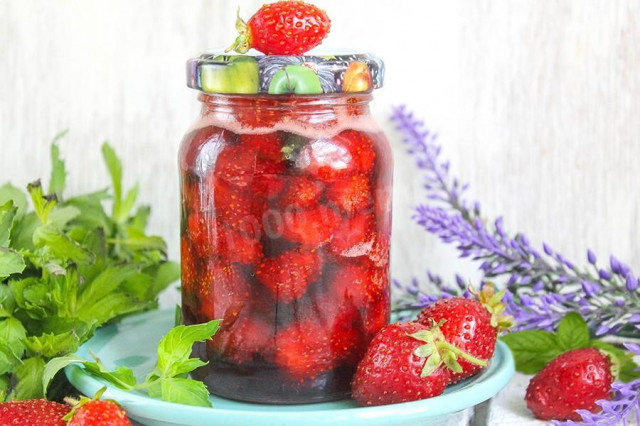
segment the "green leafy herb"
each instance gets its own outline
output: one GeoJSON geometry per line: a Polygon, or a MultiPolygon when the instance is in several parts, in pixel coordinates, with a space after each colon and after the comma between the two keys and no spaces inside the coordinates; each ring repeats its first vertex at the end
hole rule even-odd
{"type": "Polygon", "coordinates": [[[50,360],[44,368],[41,385],[46,390],[51,381],[60,370],[71,364],[80,364],[91,374],[104,380],[121,389],[126,390],[145,389],[152,398],[160,398],[165,401],[198,406],[210,406],[209,393],[203,382],[187,378],[188,373],[207,364],[199,359],[190,358],[191,350],[194,343],[204,341],[211,338],[218,329],[220,320],[216,320],[207,323],[188,326],[179,325],[170,330],[159,342],[157,352],[157,361],[154,368],[147,376],[145,381],[141,383],[137,382],[132,370],[121,365],[114,371],[109,371],[98,361],[88,361],[75,355],[70,355],[50,360]]]}
{"type": "Polygon", "coordinates": [[[640,377],[638,366],[633,360],[633,354],[611,344],[596,340],[591,340],[588,327],[581,315],[575,312],[571,312],[562,319],[555,334],[545,331],[522,331],[505,335],[500,338],[509,346],[514,358],[517,371],[527,374],[535,374],[560,354],[575,349],[594,347],[606,352],[610,355],[619,374],[619,379],[625,382],[633,380],[640,377]]]}
{"type": "MultiPolygon", "coordinates": [[[[26,193],[9,184],[0,186],[0,393],[7,398],[38,398],[44,396],[43,379],[44,364],[53,357],[67,356],[92,336],[96,328],[127,315],[157,307],[157,295],[180,276],[178,265],[166,260],[166,245],[160,237],[146,235],[146,228],[149,207],[134,208],[140,188],[134,187],[123,196],[122,166],[114,150],[106,143],[101,147],[111,180],[111,190],[105,189],[69,198],[64,197],[67,180],[66,164],[61,157],[57,141],[64,136],[64,132],[56,136],[51,148],[51,175],[46,195],[40,180],[29,184],[26,193]],[[111,201],[113,209],[109,214],[104,206],[111,201]]],[[[104,370],[97,366],[86,366],[97,374],[104,370]]],[[[122,384],[131,379],[121,376],[122,384]]]]}

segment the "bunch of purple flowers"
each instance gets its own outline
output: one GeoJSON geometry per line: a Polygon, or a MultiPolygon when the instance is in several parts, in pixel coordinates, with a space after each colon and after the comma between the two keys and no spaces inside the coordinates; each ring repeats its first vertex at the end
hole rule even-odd
{"type": "MultiPolygon", "coordinates": [[[[508,313],[514,316],[517,324],[515,330],[539,329],[554,330],[561,319],[570,311],[580,312],[597,336],[622,333],[640,335],[640,299],[637,292],[640,282],[627,265],[611,255],[608,267],[600,265],[593,251],[587,250],[587,266],[581,268],[545,243],[540,250],[534,248],[523,233],[511,235],[504,229],[502,216],[491,222],[482,219],[480,203],[467,200],[464,194],[469,187],[450,175],[450,163],[441,158],[441,147],[436,143],[437,135],[426,128],[423,123],[404,107],[394,108],[392,117],[418,167],[423,173],[424,187],[429,203],[420,205],[415,210],[414,220],[444,242],[456,245],[461,257],[477,261],[485,279],[502,280],[509,291],[506,297],[508,313]]],[[[420,287],[418,280],[413,280],[410,284],[394,283],[400,291],[394,306],[397,310],[417,309],[432,303],[436,297],[426,294],[420,287]]],[[[446,286],[440,277],[428,273],[428,281],[446,297],[463,294],[466,287],[464,280],[457,275],[455,286],[446,286]]]]}

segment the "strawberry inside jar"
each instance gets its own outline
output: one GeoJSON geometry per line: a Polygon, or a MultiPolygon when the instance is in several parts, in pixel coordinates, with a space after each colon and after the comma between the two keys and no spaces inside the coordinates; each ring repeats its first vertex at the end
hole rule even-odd
{"type": "Polygon", "coordinates": [[[185,325],[221,319],[221,327],[210,341],[195,345],[194,355],[209,363],[194,373],[215,395],[243,401],[279,404],[298,404],[342,399],[349,396],[351,379],[374,333],[389,321],[389,254],[391,223],[392,156],[390,146],[370,114],[369,103],[374,89],[382,86],[383,63],[371,54],[315,56],[263,56],[204,54],[188,62],[188,85],[200,91],[201,114],[181,143],[179,157],[181,188],[182,311],[185,325]]]}

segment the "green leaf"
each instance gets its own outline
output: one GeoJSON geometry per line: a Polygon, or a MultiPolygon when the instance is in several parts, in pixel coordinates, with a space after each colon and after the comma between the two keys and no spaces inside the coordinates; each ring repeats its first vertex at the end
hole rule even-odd
{"type": "Polygon", "coordinates": [[[16,217],[18,220],[26,213],[28,205],[27,198],[24,192],[8,183],[0,186],[0,205],[5,203],[9,201],[13,201],[13,205],[17,208],[16,217]]]}
{"type": "Polygon", "coordinates": [[[95,259],[95,255],[82,246],[60,230],[52,223],[38,227],[34,232],[33,237],[33,242],[36,247],[46,247],[57,258],[65,261],[70,260],[76,263],[92,263],[95,259]]]}
{"type": "Polygon", "coordinates": [[[37,215],[33,212],[30,212],[25,214],[22,219],[14,223],[10,238],[12,247],[17,250],[27,250],[31,251],[35,249],[33,242],[33,234],[36,228],[42,225],[37,215]]]}
{"type": "Polygon", "coordinates": [[[573,349],[585,348],[589,346],[590,338],[588,326],[580,314],[576,312],[572,312],[564,316],[564,317],[560,323],[556,335],[556,339],[563,351],[567,351],[573,349]]]}
{"type": "Polygon", "coordinates": [[[5,342],[0,342],[0,375],[8,373],[13,371],[14,367],[19,364],[22,356],[21,351],[17,354],[18,348],[13,347],[5,342]]]}
{"type": "Polygon", "coordinates": [[[515,333],[511,333],[501,337],[501,338],[509,347],[514,357],[517,371],[527,374],[535,374],[545,366],[550,361],[562,353],[562,349],[558,343],[554,334],[546,331],[523,331],[515,333]]]}
{"type": "Polygon", "coordinates": [[[55,142],[67,134],[67,129],[54,137],[54,140],[50,148],[51,161],[52,167],[49,188],[48,192],[56,195],[60,200],[66,185],[66,175],[65,162],[60,157],[59,147],[55,142]]]}
{"type": "Polygon", "coordinates": [[[118,223],[123,223],[129,216],[134,206],[139,194],[139,186],[136,184],[127,194],[120,207],[120,211],[118,212],[118,216],[114,218],[118,223]]]}
{"type": "Polygon", "coordinates": [[[14,348],[19,349],[18,353],[22,354],[23,347],[21,341],[26,338],[27,333],[26,329],[21,322],[17,319],[13,317],[10,317],[0,321],[0,341],[8,344],[14,346],[14,348]]]}
{"type": "Polygon", "coordinates": [[[42,380],[42,388],[46,391],[48,388],[51,381],[60,370],[71,364],[78,363],[83,364],[86,360],[76,355],[67,355],[60,357],[54,358],[47,362],[44,368],[41,376],[42,380]]]}
{"type": "Polygon", "coordinates": [[[58,334],[48,333],[37,336],[30,336],[24,340],[26,348],[32,353],[40,355],[44,357],[49,358],[75,352],[81,343],[79,338],[74,332],[65,332],[67,333],[58,334]]]}
{"type": "Polygon", "coordinates": [[[172,262],[168,261],[160,265],[157,269],[156,274],[154,278],[153,284],[150,290],[150,297],[155,297],[165,289],[171,284],[177,281],[180,277],[181,271],[180,264],[176,262],[172,262]]]}
{"type": "Polygon", "coordinates": [[[80,311],[88,309],[97,304],[104,303],[104,299],[109,295],[116,291],[124,281],[133,275],[137,272],[137,265],[133,264],[125,265],[112,265],[107,267],[83,289],[78,300],[78,306],[80,311]]]}
{"type": "Polygon", "coordinates": [[[21,273],[25,269],[26,265],[23,256],[19,253],[11,249],[3,247],[0,247],[0,280],[1,280],[13,274],[21,273]]]}
{"type": "Polygon", "coordinates": [[[69,222],[81,214],[80,210],[73,206],[66,206],[64,207],[58,207],[51,212],[49,216],[49,220],[56,225],[59,229],[63,229],[69,222]]]}
{"type": "Polygon", "coordinates": [[[118,366],[115,371],[109,371],[101,363],[84,361],[83,365],[87,371],[94,376],[101,378],[107,381],[117,387],[124,390],[132,390],[136,384],[137,381],[133,372],[130,368],[123,366],[118,366]]]}
{"type": "Polygon", "coordinates": [[[114,194],[113,207],[113,211],[112,215],[115,221],[119,223],[122,198],[122,165],[114,150],[107,142],[102,145],[102,150],[103,158],[109,172],[111,178],[114,194]]]}
{"type": "Polygon", "coordinates": [[[105,234],[111,234],[112,222],[106,213],[101,202],[109,198],[108,189],[81,196],[76,197],[66,200],[65,205],[75,207],[80,210],[80,215],[76,217],[74,222],[82,225],[90,229],[97,227],[102,228],[105,234]]]}
{"type": "Polygon", "coordinates": [[[44,397],[44,389],[42,385],[42,376],[45,364],[42,358],[38,357],[32,357],[25,360],[15,368],[15,374],[17,381],[15,388],[16,394],[16,398],[20,400],[27,399],[38,399],[44,397]]]}
{"type": "Polygon", "coordinates": [[[210,407],[209,393],[203,382],[184,378],[162,378],[160,382],[162,400],[170,402],[196,406],[210,407]]]}
{"type": "Polygon", "coordinates": [[[36,213],[42,224],[48,223],[49,213],[54,209],[57,204],[57,199],[53,196],[45,196],[42,187],[41,183],[39,180],[32,183],[28,184],[27,188],[33,204],[36,213]]]}
{"type": "Polygon", "coordinates": [[[188,326],[182,325],[172,328],[161,340],[157,348],[158,358],[156,369],[160,377],[173,377],[180,374],[188,373],[199,366],[194,360],[190,358],[193,344],[196,342],[204,341],[211,338],[218,329],[220,320],[215,320],[206,323],[188,326]]]}
{"type": "Polygon", "coordinates": [[[13,226],[14,219],[16,215],[17,211],[17,207],[15,207],[13,202],[14,201],[10,200],[0,206],[0,247],[8,247],[10,242],[10,238],[11,230],[13,226]]]}

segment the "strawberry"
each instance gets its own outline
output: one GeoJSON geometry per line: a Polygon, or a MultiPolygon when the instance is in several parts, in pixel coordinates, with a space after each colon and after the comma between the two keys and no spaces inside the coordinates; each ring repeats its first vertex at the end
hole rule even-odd
{"type": "Polygon", "coordinates": [[[313,5],[298,1],[278,1],[274,3],[264,5],[246,22],[238,16],[236,27],[240,34],[227,51],[233,50],[242,54],[253,48],[267,55],[301,55],[321,43],[330,30],[330,20],[325,12],[313,5]]]}
{"type": "Polygon", "coordinates": [[[324,190],[324,184],[316,180],[313,180],[303,176],[291,176],[287,182],[286,187],[278,201],[278,205],[284,209],[291,206],[297,206],[305,208],[310,207],[317,203],[324,190]]]}
{"type": "Polygon", "coordinates": [[[345,130],[328,141],[324,139],[314,140],[301,148],[296,159],[296,166],[305,171],[326,181],[332,181],[359,174],[368,174],[373,168],[375,160],[374,141],[365,134],[354,130],[345,130]]]}
{"type": "Polygon", "coordinates": [[[245,187],[251,183],[253,178],[254,172],[256,165],[256,152],[239,145],[232,145],[224,147],[218,155],[215,162],[215,177],[223,180],[229,184],[241,187],[245,187]]]}
{"type": "Polygon", "coordinates": [[[356,212],[367,207],[371,203],[372,199],[369,180],[365,175],[355,175],[332,183],[327,190],[326,199],[330,202],[336,205],[349,215],[353,215],[356,212]]]}
{"type": "Polygon", "coordinates": [[[276,162],[282,161],[284,157],[282,151],[283,143],[278,133],[270,133],[266,134],[241,134],[239,137],[239,145],[243,147],[245,150],[256,153],[259,158],[276,162]]]}
{"type": "Polygon", "coordinates": [[[375,223],[372,214],[359,214],[354,217],[343,219],[341,224],[336,230],[330,244],[330,250],[335,256],[342,257],[358,257],[368,254],[372,248],[375,236],[375,223]]]}
{"type": "Polygon", "coordinates": [[[198,270],[197,263],[192,246],[186,236],[181,236],[181,286],[188,291],[192,290],[196,286],[198,270]]]}
{"type": "Polygon", "coordinates": [[[528,407],[537,418],[543,420],[581,420],[581,416],[575,411],[584,409],[593,412],[602,410],[595,401],[610,398],[613,378],[611,371],[612,364],[609,357],[594,348],[584,348],[571,350],[556,357],[531,379],[526,392],[525,400],[528,407]]]}
{"type": "Polygon", "coordinates": [[[398,403],[428,398],[442,394],[445,388],[449,384],[451,371],[458,371],[460,367],[456,359],[458,355],[482,364],[483,362],[466,354],[447,342],[437,326],[428,327],[418,323],[395,323],[383,327],[375,336],[371,342],[364,357],[360,362],[352,382],[352,396],[359,405],[366,406],[398,403]]]}
{"type": "Polygon", "coordinates": [[[288,303],[301,297],[306,291],[309,284],[319,278],[322,266],[322,261],[319,255],[313,252],[297,250],[293,250],[284,253],[277,257],[264,259],[259,265],[256,270],[256,275],[261,284],[269,288],[279,302],[288,303]]]}
{"type": "Polygon", "coordinates": [[[32,425],[63,426],[67,425],[67,421],[62,419],[72,410],[70,406],[42,399],[32,400],[11,401],[0,404],[0,425],[20,425],[27,426],[32,425]]]}
{"type": "Polygon", "coordinates": [[[255,176],[251,189],[253,193],[259,196],[270,200],[278,197],[282,192],[285,186],[285,183],[281,176],[267,174],[255,176]]]}
{"type": "Polygon", "coordinates": [[[287,209],[283,215],[283,237],[292,242],[299,243],[308,248],[315,248],[329,241],[331,238],[335,229],[339,226],[341,220],[339,213],[323,205],[320,205],[306,210],[298,209],[287,209]]]}
{"type": "Polygon", "coordinates": [[[313,320],[306,320],[293,323],[276,335],[276,345],[277,349],[275,361],[277,365],[284,369],[297,381],[313,380],[320,374],[329,370],[336,364],[331,347],[331,339],[329,334],[320,324],[313,320]]]}
{"type": "Polygon", "coordinates": [[[207,343],[215,352],[221,354],[227,359],[239,363],[243,363],[252,361],[255,355],[265,358],[271,358],[274,346],[274,325],[266,322],[260,318],[255,316],[249,316],[243,314],[227,329],[220,331],[214,335],[211,341],[207,343]]]}
{"type": "Polygon", "coordinates": [[[214,255],[215,251],[215,240],[213,236],[215,231],[215,226],[211,214],[198,211],[192,211],[187,218],[187,231],[190,239],[193,245],[193,249],[197,254],[200,257],[206,258],[214,255]]]}
{"type": "Polygon", "coordinates": [[[103,388],[91,399],[83,397],[78,401],[68,398],[64,400],[73,404],[73,409],[65,418],[69,419],[68,426],[132,426],[127,417],[125,412],[115,401],[109,400],[101,400],[99,399],[106,388],[103,388]]]}
{"type": "Polygon", "coordinates": [[[217,228],[217,233],[218,253],[221,258],[229,262],[236,263],[249,264],[257,262],[262,257],[262,246],[257,237],[251,233],[239,232],[229,227],[222,223],[218,223],[217,228]]]}
{"type": "Polygon", "coordinates": [[[241,232],[249,233],[254,232],[260,228],[261,215],[266,208],[260,200],[256,200],[250,193],[236,186],[228,185],[221,181],[217,181],[214,188],[214,192],[215,214],[218,220],[223,222],[232,228],[241,232]]]}
{"type": "MultiPolygon", "coordinates": [[[[434,304],[423,309],[419,315],[417,321],[425,325],[443,322],[440,327],[447,341],[475,357],[487,361],[493,356],[499,330],[510,327],[512,317],[501,315],[505,308],[501,301],[505,292],[501,291],[494,295],[493,284],[488,283],[479,296],[479,300],[469,299],[457,297],[438,301],[434,304]]],[[[462,368],[461,372],[452,374],[452,382],[456,382],[475,374],[483,367],[463,360],[459,361],[462,368]]]]}
{"type": "Polygon", "coordinates": [[[249,285],[241,271],[236,265],[226,265],[215,260],[206,263],[200,280],[200,287],[198,294],[200,298],[201,312],[204,319],[208,321],[215,319],[223,319],[223,326],[227,323],[235,321],[243,307],[247,304],[249,297],[249,285]]]}
{"type": "Polygon", "coordinates": [[[364,312],[363,318],[365,337],[367,341],[371,340],[380,329],[389,323],[391,306],[390,308],[390,291],[383,291],[385,292],[380,292],[377,299],[370,303],[369,307],[364,312]]]}
{"type": "Polygon", "coordinates": [[[378,276],[374,274],[373,266],[366,264],[348,264],[340,267],[335,273],[330,283],[330,287],[336,294],[340,295],[344,298],[350,300],[359,308],[365,308],[369,302],[373,301],[378,298],[378,294],[382,291],[384,287],[378,276]]]}

